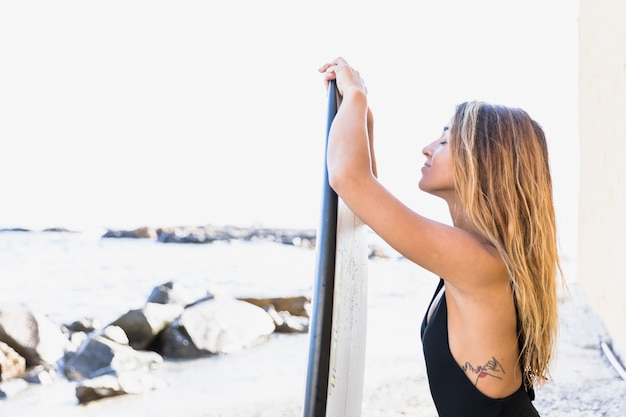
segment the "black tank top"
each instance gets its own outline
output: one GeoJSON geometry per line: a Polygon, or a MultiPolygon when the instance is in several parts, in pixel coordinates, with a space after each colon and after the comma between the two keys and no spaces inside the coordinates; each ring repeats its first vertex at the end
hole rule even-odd
{"type": "Polygon", "coordinates": [[[467,377],[450,352],[448,341],[447,308],[446,297],[444,293],[429,320],[428,312],[444,283],[441,279],[421,325],[421,335],[428,377],[432,397],[440,417],[539,417],[538,412],[531,403],[531,399],[522,383],[516,392],[505,398],[499,399],[493,399],[481,393],[467,377]]]}

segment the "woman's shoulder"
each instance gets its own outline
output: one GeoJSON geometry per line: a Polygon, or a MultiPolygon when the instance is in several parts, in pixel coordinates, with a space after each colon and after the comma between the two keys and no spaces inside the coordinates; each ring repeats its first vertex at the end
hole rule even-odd
{"type": "Polygon", "coordinates": [[[454,259],[454,255],[450,255],[450,265],[447,276],[443,277],[447,287],[451,289],[454,296],[474,300],[496,297],[504,292],[510,294],[510,283],[508,269],[502,257],[495,247],[486,243],[474,246],[471,252],[465,255],[466,261],[463,263],[455,263],[454,259]]]}

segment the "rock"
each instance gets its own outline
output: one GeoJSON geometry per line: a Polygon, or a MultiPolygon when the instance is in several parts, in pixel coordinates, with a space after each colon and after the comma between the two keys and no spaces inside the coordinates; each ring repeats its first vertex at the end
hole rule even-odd
{"type": "Polygon", "coordinates": [[[46,232],[47,233],[51,232],[54,233],[76,233],[71,230],[66,228],[60,227],[50,227],[42,230],[42,232],[46,232]]]}
{"type": "Polygon", "coordinates": [[[276,327],[276,332],[281,333],[307,333],[309,328],[309,317],[295,316],[286,311],[276,311],[272,304],[270,307],[265,310],[272,318],[276,327]]]}
{"type": "Polygon", "coordinates": [[[146,239],[157,239],[158,236],[156,231],[148,227],[141,227],[129,231],[109,230],[101,237],[104,238],[123,238],[146,239]]]}
{"type": "MultiPolygon", "coordinates": [[[[203,226],[158,228],[156,232],[158,236],[158,241],[164,243],[187,243],[202,244],[211,243],[217,241],[230,241],[234,240],[251,241],[256,241],[261,240],[307,248],[314,248],[316,239],[316,230],[310,229],[306,230],[261,228],[228,226],[218,227],[210,225],[203,226]]],[[[117,233],[124,235],[121,231],[117,233]]]]}
{"type": "Polygon", "coordinates": [[[276,332],[283,333],[307,333],[309,328],[310,298],[303,296],[297,296],[293,297],[263,298],[240,298],[240,300],[253,304],[265,310],[273,318],[276,328],[276,332]]]}
{"type": "Polygon", "coordinates": [[[7,344],[3,342],[0,342],[0,381],[5,381],[21,374],[26,370],[26,360],[7,344]]]}
{"type": "Polygon", "coordinates": [[[25,358],[27,367],[43,364],[53,365],[62,358],[66,351],[71,348],[68,338],[63,333],[48,317],[38,311],[29,309],[24,306],[0,307],[0,340],[8,344],[18,353],[25,358]]]}
{"type": "Polygon", "coordinates": [[[292,297],[262,298],[238,298],[240,300],[251,303],[266,310],[271,306],[278,312],[287,312],[294,316],[300,316],[309,317],[310,305],[311,301],[310,297],[302,296],[296,296],[292,297]]]}
{"type": "Polygon", "coordinates": [[[137,351],[128,346],[119,344],[99,335],[91,335],[73,356],[69,358],[65,366],[64,371],[65,376],[71,380],[77,380],[91,378],[106,374],[119,374],[126,371],[143,370],[150,370],[155,368],[161,364],[163,359],[157,352],[151,352],[137,351]]]}
{"type": "Polygon", "coordinates": [[[214,297],[211,293],[203,289],[198,289],[187,287],[175,282],[169,281],[153,289],[147,300],[147,303],[168,304],[177,304],[183,307],[189,306],[200,301],[208,300],[214,297]]]}
{"type": "Polygon", "coordinates": [[[152,390],[160,388],[164,385],[161,381],[148,374],[132,372],[133,373],[125,373],[118,375],[104,375],[77,383],[75,390],[75,394],[80,404],[84,404],[93,401],[109,397],[130,394],[140,394],[152,390]]]}
{"type": "Polygon", "coordinates": [[[271,241],[282,244],[308,248],[314,248],[316,239],[316,230],[277,229],[269,228],[257,228],[255,229],[250,229],[249,236],[246,240],[250,240],[255,241],[260,240],[271,241]]]}
{"type": "Polygon", "coordinates": [[[87,339],[89,336],[89,334],[84,332],[75,332],[70,334],[69,339],[71,346],[71,352],[75,352],[87,339]]]}
{"type": "Polygon", "coordinates": [[[185,328],[179,325],[177,320],[160,333],[153,348],[167,358],[180,359],[194,359],[210,355],[210,352],[203,351],[195,346],[185,328]]]}
{"type": "Polygon", "coordinates": [[[220,353],[228,353],[266,341],[275,330],[275,326],[271,317],[262,309],[249,303],[238,300],[226,298],[217,298],[196,304],[186,309],[181,316],[170,326],[164,330],[160,339],[161,344],[160,348],[164,356],[175,358],[191,358],[220,353]]]}
{"type": "Polygon", "coordinates": [[[115,325],[107,325],[100,333],[100,335],[105,338],[118,344],[128,346],[129,344],[129,339],[127,335],[124,330],[120,327],[115,325]]]}
{"type": "Polygon", "coordinates": [[[31,384],[35,384],[48,385],[53,383],[57,375],[55,370],[47,366],[43,365],[40,365],[27,369],[25,373],[19,377],[31,384]]]}
{"type": "Polygon", "coordinates": [[[160,332],[176,320],[180,316],[184,309],[183,305],[175,304],[164,304],[148,302],[140,309],[130,310],[110,324],[121,327],[128,337],[129,345],[135,349],[146,349],[160,332]]]}
{"type": "Polygon", "coordinates": [[[158,234],[158,241],[164,243],[181,243],[204,244],[212,243],[217,240],[228,240],[214,237],[207,233],[201,228],[176,228],[169,230],[162,228],[158,234]]]}
{"type": "Polygon", "coordinates": [[[286,312],[279,312],[279,314],[283,319],[283,324],[277,328],[276,332],[285,333],[308,333],[309,329],[309,325],[310,321],[308,317],[298,316],[293,316],[286,312]]]}
{"type": "Polygon", "coordinates": [[[89,317],[85,317],[81,319],[73,322],[69,324],[62,325],[62,329],[67,333],[72,334],[78,332],[90,333],[94,331],[100,327],[100,323],[97,319],[89,317]]]}
{"type": "Polygon", "coordinates": [[[132,231],[132,235],[134,238],[149,239],[157,239],[158,236],[155,230],[151,228],[147,227],[141,227],[132,231]]]}

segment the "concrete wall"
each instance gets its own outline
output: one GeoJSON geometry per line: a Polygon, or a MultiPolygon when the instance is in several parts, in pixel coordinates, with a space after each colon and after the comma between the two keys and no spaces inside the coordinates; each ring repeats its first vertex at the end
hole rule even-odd
{"type": "Polygon", "coordinates": [[[603,321],[612,339],[614,352],[620,357],[622,364],[626,363],[626,0],[580,0],[579,23],[579,123],[580,145],[580,177],[578,255],[578,281],[593,309],[603,321]]]}

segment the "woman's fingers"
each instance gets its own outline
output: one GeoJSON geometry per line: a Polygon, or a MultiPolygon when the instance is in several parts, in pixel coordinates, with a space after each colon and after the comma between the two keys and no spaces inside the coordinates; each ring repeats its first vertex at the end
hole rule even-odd
{"type": "Polygon", "coordinates": [[[344,59],[340,57],[332,61],[323,65],[319,70],[321,73],[325,73],[326,74],[326,78],[331,77],[330,80],[331,79],[335,78],[335,74],[337,69],[341,66],[345,66],[347,67],[348,65],[345,59],[344,59]]]}
{"type": "Polygon", "coordinates": [[[336,80],[339,93],[343,95],[345,88],[356,88],[363,91],[367,95],[367,89],[363,80],[358,71],[348,65],[345,59],[339,57],[332,61],[323,65],[319,70],[320,72],[324,74],[324,81],[327,88],[329,80],[336,80]]]}

